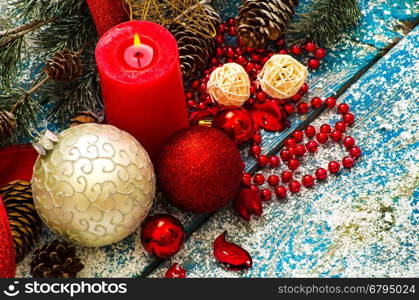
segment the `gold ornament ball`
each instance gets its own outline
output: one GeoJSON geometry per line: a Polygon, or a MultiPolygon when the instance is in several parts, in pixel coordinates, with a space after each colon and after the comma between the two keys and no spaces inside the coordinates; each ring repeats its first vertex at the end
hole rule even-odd
{"type": "Polygon", "coordinates": [[[66,130],[60,134],[53,150],[49,151],[46,156],[39,156],[35,164],[32,185],[35,206],[43,222],[55,233],[78,245],[93,247],[105,246],[119,241],[132,234],[149,213],[155,196],[156,186],[154,170],[148,155],[142,146],[129,134],[110,125],[84,124],[66,130]]]}

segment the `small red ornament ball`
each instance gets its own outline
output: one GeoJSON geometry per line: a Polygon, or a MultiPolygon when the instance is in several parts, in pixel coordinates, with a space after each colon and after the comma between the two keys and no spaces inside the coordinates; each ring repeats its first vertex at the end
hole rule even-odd
{"type": "Polygon", "coordinates": [[[142,226],[141,233],[141,243],[148,253],[159,258],[163,259],[171,257],[179,251],[183,244],[185,239],[185,234],[183,226],[178,219],[168,214],[160,214],[146,218],[142,226]]]}
{"type": "Polygon", "coordinates": [[[14,249],[12,235],[8,218],[6,210],[3,204],[3,200],[0,194],[0,278],[14,278],[15,276],[16,265],[15,262],[15,251],[14,249]]]}
{"type": "Polygon", "coordinates": [[[237,195],[241,181],[243,168],[240,153],[235,143],[218,129],[198,126],[184,129],[180,131],[167,140],[161,151],[157,166],[158,182],[166,199],[175,206],[186,211],[197,213],[207,213],[216,211],[223,207],[237,195]]]}
{"type": "Polygon", "coordinates": [[[214,117],[213,121],[212,126],[224,132],[228,136],[234,140],[238,145],[249,140],[254,136],[254,125],[253,120],[249,112],[241,107],[233,106],[229,106],[220,110],[220,112],[214,117]]]}

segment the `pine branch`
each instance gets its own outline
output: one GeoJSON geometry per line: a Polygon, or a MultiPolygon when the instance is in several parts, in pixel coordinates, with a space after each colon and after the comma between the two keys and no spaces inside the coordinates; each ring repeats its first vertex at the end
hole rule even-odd
{"type": "Polygon", "coordinates": [[[64,18],[69,15],[73,15],[78,13],[83,5],[85,5],[85,0],[13,0],[11,4],[15,7],[15,11],[14,16],[22,20],[37,20],[48,19],[57,17],[64,18]]]}
{"type": "Polygon", "coordinates": [[[361,12],[359,6],[358,0],[317,0],[307,8],[306,11],[295,18],[295,19],[284,32],[289,42],[295,44],[301,44],[309,40],[325,46],[329,46],[335,42],[341,34],[354,27],[361,20],[361,12]]]}

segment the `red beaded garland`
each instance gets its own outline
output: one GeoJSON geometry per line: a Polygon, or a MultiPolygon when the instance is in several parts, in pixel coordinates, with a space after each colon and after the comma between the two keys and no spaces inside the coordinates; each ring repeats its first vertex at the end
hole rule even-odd
{"type": "Polygon", "coordinates": [[[325,104],[328,109],[332,109],[336,104],[336,99],[332,97],[329,97],[325,99],[325,104]]]}
{"type": "Polygon", "coordinates": [[[302,182],[304,186],[310,188],[308,187],[313,187],[314,185],[314,178],[310,175],[305,175],[304,177],[303,175],[302,182]]]}
{"type": "Polygon", "coordinates": [[[313,97],[315,98],[312,98],[311,102],[311,106],[315,108],[320,108],[322,106],[323,102],[321,99],[322,98],[317,97],[313,97]]]}
{"type": "Polygon", "coordinates": [[[314,137],[316,133],[316,130],[314,126],[310,125],[306,127],[305,132],[306,136],[309,138],[314,137]]]}
{"type": "Polygon", "coordinates": [[[352,157],[357,158],[361,155],[361,149],[359,147],[355,146],[351,148],[349,152],[352,157]]]}
{"type": "Polygon", "coordinates": [[[343,144],[345,147],[345,148],[349,149],[353,146],[355,145],[355,141],[353,137],[349,136],[346,136],[343,140],[343,144]]]}
{"type": "Polygon", "coordinates": [[[313,153],[317,151],[318,149],[318,144],[317,142],[312,140],[313,141],[309,141],[306,145],[306,147],[308,151],[313,153]]]}
{"type": "Polygon", "coordinates": [[[327,171],[323,168],[319,168],[315,171],[315,175],[318,180],[325,180],[327,177],[327,171]]]}
{"type": "Polygon", "coordinates": [[[342,159],[342,165],[346,168],[351,168],[353,167],[355,162],[354,158],[350,156],[347,156],[342,159]]]}
{"type": "Polygon", "coordinates": [[[335,161],[331,161],[328,165],[328,168],[331,173],[334,174],[338,173],[340,169],[340,165],[339,163],[335,161]]]}
{"type": "Polygon", "coordinates": [[[279,183],[279,177],[276,175],[271,175],[267,178],[269,179],[267,180],[270,186],[274,187],[278,185],[279,183]]]}
{"type": "Polygon", "coordinates": [[[257,174],[255,174],[253,178],[253,182],[257,185],[259,185],[259,186],[264,184],[265,179],[263,175],[259,173],[257,174]]]}
{"type": "Polygon", "coordinates": [[[301,188],[301,184],[297,181],[296,180],[292,181],[289,185],[289,188],[292,193],[297,193],[299,192],[301,188]]]}
{"type": "Polygon", "coordinates": [[[293,176],[292,172],[288,171],[283,171],[281,174],[281,179],[283,183],[287,183],[291,181],[293,177],[293,176]]]}
{"type": "Polygon", "coordinates": [[[276,196],[279,198],[286,198],[287,194],[287,191],[285,187],[283,186],[277,186],[274,191],[276,196]]]}

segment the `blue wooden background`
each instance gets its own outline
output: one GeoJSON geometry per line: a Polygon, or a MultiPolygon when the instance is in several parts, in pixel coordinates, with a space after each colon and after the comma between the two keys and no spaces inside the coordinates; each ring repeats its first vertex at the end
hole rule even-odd
{"type": "MultiPolygon", "coordinates": [[[[120,243],[102,248],[77,248],[87,266],[79,275],[83,277],[127,277],[140,276],[161,277],[173,262],[178,262],[187,270],[189,277],[266,277],[333,276],[339,277],[358,276],[419,276],[417,253],[419,246],[417,225],[418,213],[418,110],[419,28],[414,28],[419,16],[418,1],[360,0],[363,16],[358,28],[343,37],[329,52],[321,67],[309,76],[310,93],[306,98],[336,96],[339,102],[349,103],[357,118],[356,126],[349,130],[363,150],[363,157],[351,171],[343,171],[312,189],[305,189],[299,194],[288,198],[286,203],[274,200],[264,205],[264,215],[248,223],[241,221],[232,208],[228,207],[213,215],[200,216],[184,213],[170,206],[159,195],[152,213],[167,212],[177,216],[182,222],[190,235],[182,250],[170,260],[162,261],[150,257],[142,248],[138,231],[120,243]],[[229,238],[249,251],[254,260],[254,266],[250,270],[236,273],[223,270],[212,257],[212,241],[224,230],[228,231],[229,238]]],[[[314,111],[303,117],[293,116],[291,128],[281,133],[264,133],[264,151],[273,154],[279,151],[285,138],[296,128],[301,128],[311,122],[317,126],[326,123],[333,124],[338,118],[334,112],[314,111]]],[[[328,160],[341,158],[344,151],[334,144],[327,144],[314,156],[308,156],[300,169],[301,174],[311,173],[319,166],[326,167],[328,160]]],[[[235,15],[239,1],[214,0],[214,4],[225,18],[235,15]]],[[[18,276],[28,277],[30,254],[18,267],[18,276]]],[[[257,167],[244,149],[242,153],[249,171],[255,172],[257,167]]],[[[57,238],[45,228],[39,244],[57,238]]],[[[310,1],[301,1],[300,10],[307,6],[310,1]]]]}

